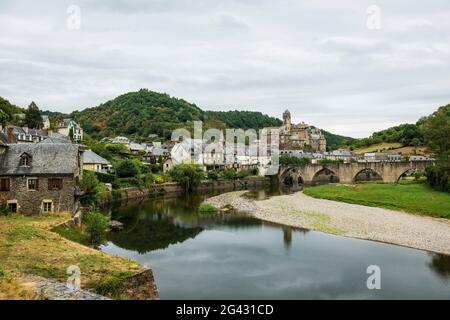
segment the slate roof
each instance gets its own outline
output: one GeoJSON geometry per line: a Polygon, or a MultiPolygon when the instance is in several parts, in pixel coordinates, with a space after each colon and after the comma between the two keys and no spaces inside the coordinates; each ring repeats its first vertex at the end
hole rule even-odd
{"type": "Polygon", "coordinates": [[[43,136],[48,136],[48,132],[43,130],[35,129],[25,128],[14,126],[13,129],[13,133],[14,135],[23,134],[29,134],[33,136],[40,136],[45,137],[43,136]]]}
{"type": "Polygon", "coordinates": [[[31,143],[29,144],[8,144],[8,150],[0,155],[0,175],[29,175],[52,174],[74,174],[79,172],[78,160],[79,146],[75,144],[61,143],[31,143]],[[20,166],[20,158],[25,152],[32,157],[30,166],[20,166]]]}
{"type": "Polygon", "coordinates": [[[52,137],[45,138],[45,139],[37,143],[40,144],[57,143],[64,144],[71,143],[68,139],[63,136],[62,138],[60,137],[56,137],[52,136],[52,137]]]}
{"type": "Polygon", "coordinates": [[[158,147],[153,147],[150,152],[149,154],[155,156],[163,156],[168,154],[170,152],[167,149],[158,147]]]}
{"type": "Polygon", "coordinates": [[[101,164],[110,165],[111,163],[107,160],[102,157],[91,150],[86,150],[83,154],[83,163],[92,164],[101,164]]]}

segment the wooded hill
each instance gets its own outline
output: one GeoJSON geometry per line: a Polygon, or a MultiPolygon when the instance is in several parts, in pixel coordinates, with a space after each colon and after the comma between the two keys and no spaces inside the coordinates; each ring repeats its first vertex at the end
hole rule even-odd
{"type": "MultiPolygon", "coordinates": [[[[204,111],[196,105],[183,100],[172,97],[167,94],[155,93],[144,88],[136,92],[127,93],[96,107],[73,112],[71,116],[82,125],[85,131],[94,138],[118,135],[131,136],[138,139],[144,139],[151,134],[155,134],[165,139],[169,139],[173,130],[182,126],[192,130],[194,121],[203,121],[204,128],[216,128],[220,129],[231,128],[253,129],[258,130],[265,127],[274,127],[282,125],[282,120],[266,115],[260,112],[246,111],[204,111]]],[[[353,141],[352,138],[335,135],[328,132],[324,133],[330,145],[336,148],[345,141],[353,141]]]]}
{"type": "MultiPolygon", "coordinates": [[[[193,131],[193,121],[203,121],[203,129],[212,128],[220,129],[231,128],[253,129],[258,130],[265,127],[276,127],[282,125],[282,120],[266,115],[260,112],[248,111],[204,111],[196,105],[187,101],[145,89],[139,91],[126,93],[95,107],[89,108],[67,115],[54,111],[42,111],[41,115],[48,115],[51,119],[70,116],[80,123],[87,134],[96,139],[121,135],[130,137],[137,141],[149,140],[149,135],[157,135],[156,140],[169,139],[173,130],[182,127],[193,131]]],[[[353,143],[355,139],[338,135],[323,130],[329,148],[335,149],[344,144],[353,143]]],[[[4,99],[0,98],[0,110],[4,110],[6,114],[4,123],[10,123],[14,113],[23,113],[24,109],[14,106],[4,99]]]]}

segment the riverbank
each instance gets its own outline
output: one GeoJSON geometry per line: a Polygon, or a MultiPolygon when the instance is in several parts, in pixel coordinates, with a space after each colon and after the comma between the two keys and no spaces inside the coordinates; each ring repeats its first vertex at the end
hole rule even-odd
{"type": "Polygon", "coordinates": [[[301,192],[288,195],[275,196],[264,200],[254,200],[244,196],[246,190],[222,194],[211,198],[206,201],[219,209],[230,205],[237,210],[247,212],[257,218],[268,221],[291,226],[305,228],[348,237],[384,242],[409,247],[445,254],[450,254],[450,220],[416,215],[385,209],[312,198],[301,192]]]}
{"type": "MultiPolygon", "coordinates": [[[[178,196],[184,193],[185,191],[182,186],[175,182],[167,182],[169,183],[156,184],[148,188],[140,188],[136,187],[124,188],[114,191],[117,196],[112,196],[107,199],[107,202],[120,201],[131,199],[153,197],[153,198],[165,196],[178,196]]],[[[240,190],[250,188],[264,187],[270,185],[270,178],[256,176],[242,179],[230,180],[218,180],[214,181],[208,180],[203,181],[197,189],[197,192],[225,191],[240,190]]]]}
{"type": "Polygon", "coordinates": [[[55,226],[62,223],[70,218],[70,214],[57,214],[33,216],[15,215],[0,218],[0,299],[32,299],[36,294],[29,285],[29,276],[38,276],[65,283],[68,277],[67,268],[73,265],[80,267],[81,288],[89,291],[98,293],[116,299],[127,299],[158,298],[151,270],[145,269],[135,261],[105,254],[101,252],[68,240],[50,230],[55,226]],[[143,292],[142,286],[145,281],[145,288],[150,288],[151,292],[143,292]]]}
{"type": "Polygon", "coordinates": [[[450,193],[440,192],[432,189],[427,184],[414,181],[406,181],[396,184],[368,183],[350,185],[332,184],[316,186],[311,188],[306,188],[303,192],[307,195],[315,198],[331,200],[373,207],[380,207],[388,209],[399,210],[411,213],[443,218],[450,218],[450,193]]]}

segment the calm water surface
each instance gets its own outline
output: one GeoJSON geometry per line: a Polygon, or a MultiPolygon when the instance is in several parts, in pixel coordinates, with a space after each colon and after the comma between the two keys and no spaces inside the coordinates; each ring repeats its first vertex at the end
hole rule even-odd
{"type": "MultiPolygon", "coordinates": [[[[134,259],[152,268],[162,299],[378,299],[450,299],[450,257],[397,246],[368,241],[347,238],[269,223],[241,214],[222,214],[206,217],[197,214],[197,207],[206,196],[201,195],[171,199],[151,199],[139,202],[133,202],[113,209],[113,218],[125,223],[123,231],[111,233],[107,244],[101,248],[105,252],[134,259]],[[369,265],[378,265],[381,269],[381,290],[368,290],[366,284],[367,276],[366,270],[369,265]]],[[[272,194],[262,190],[250,192],[249,197],[262,198],[272,194]]]]}

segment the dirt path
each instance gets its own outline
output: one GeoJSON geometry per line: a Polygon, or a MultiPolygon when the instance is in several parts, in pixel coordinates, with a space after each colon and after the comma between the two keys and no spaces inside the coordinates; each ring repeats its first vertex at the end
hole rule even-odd
{"type": "Polygon", "coordinates": [[[263,220],[335,234],[349,237],[379,241],[389,243],[446,254],[450,254],[450,220],[410,214],[397,211],[312,198],[307,196],[300,192],[289,195],[276,196],[265,200],[256,201],[242,196],[246,192],[244,191],[226,193],[206,200],[218,208],[231,204],[235,209],[248,212],[254,216],[263,220]]]}

